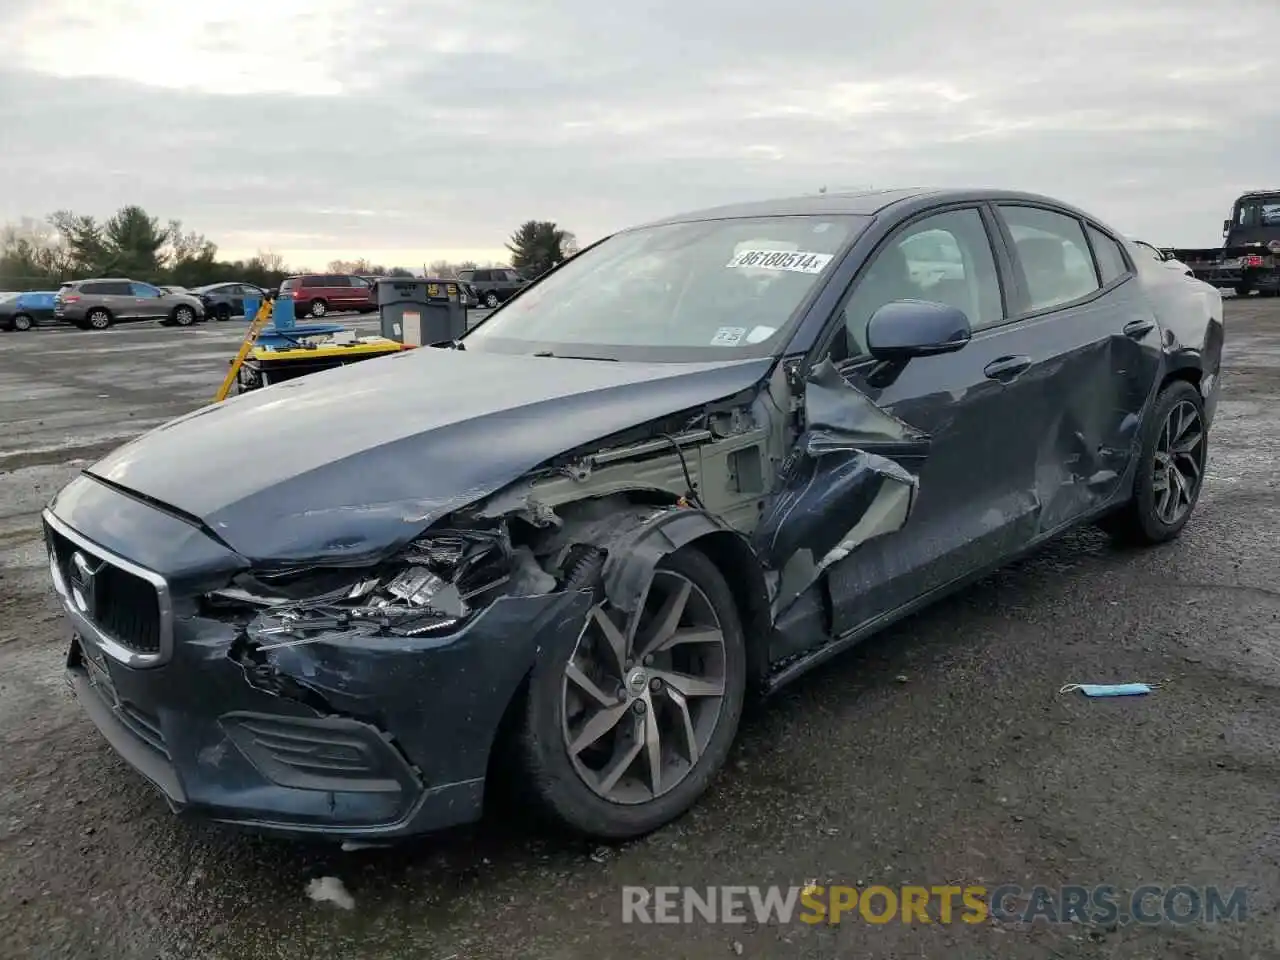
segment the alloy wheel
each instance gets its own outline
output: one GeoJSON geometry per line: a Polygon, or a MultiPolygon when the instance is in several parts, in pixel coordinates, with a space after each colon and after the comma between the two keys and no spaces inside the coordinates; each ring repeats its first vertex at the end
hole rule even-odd
{"type": "Polygon", "coordinates": [[[31,329],[33,325],[31,317],[25,314],[17,314],[13,319],[13,324],[16,331],[26,331],[31,329]]]}
{"type": "Polygon", "coordinates": [[[188,307],[178,307],[175,313],[175,320],[181,326],[186,326],[191,324],[194,319],[194,313],[192,309],[188,307]]]}
{"type": "Polygon", "coordinates": [[[485,296],[484,301],[485,305],[489,308],[492,309],[497,307],[499,302],[497,295],[491,292],[485,296]]]}
{"type": "Polygon", "coordinates": [[[105,329],[109,326],[109,317],[104,311],[96,310],[90,313],[88,319],[89,325],[94,329],[100,330],[105,329]]]}
{"type": "Polygon", "coordinates": [[[562,699],[563,737],[572,765],[585,785],[603,799],[620,804],[640,804],[659,798],[682,782],[697,765],[722,717],[727,677],[725,639],[719,620],[709,599],[691,580],[670,570],[656,571],[645,604],[621,627],[606,601],[593,607],[564,672],[562,699]]]}
{"type": "Polygon", "coordinates": [[[1155,512],[1162,523],[1172,525],[1182,518],[1195,502],[1203,477],[1205,444],[1202,418],[1195,405],[1187,400],[1182,400],[1173,407],[1161,428],[1154,456],[1152,489],[1155,500],[1155,512]]]}
{"type": "Polygon", "coordinates": [[[321,317],[325,315],[327,311],[327,305],[322,301],[316,301],[311,304],[310,311],[312,317],[321,317]]]}

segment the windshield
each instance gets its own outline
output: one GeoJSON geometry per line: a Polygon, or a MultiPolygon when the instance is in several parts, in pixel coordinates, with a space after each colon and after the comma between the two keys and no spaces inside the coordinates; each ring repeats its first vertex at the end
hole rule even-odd
{"type": "Polygon", "coordinates": [[[1243,227],[1280,227],[1280,195],[1276,195],[1241,201],[1237,204],[1236,219],[1236,225],[1243,227]]]}
{"type": "Polygon", "coordinates": [[[785,216],[684,222],[624,231],[590,248],[520,294],[463,338],[467,349],[628,360],[687,362],[769,356],[781,348],[791,319],[870,219],[862,216],[785,216]]]}

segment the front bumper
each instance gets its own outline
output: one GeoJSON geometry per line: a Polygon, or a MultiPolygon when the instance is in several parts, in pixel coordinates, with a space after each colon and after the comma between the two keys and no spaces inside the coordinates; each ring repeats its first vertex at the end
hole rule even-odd
{"type": "Polygon", "coordinates": [[[172,809],[270,834],[331,839],[391,840],[473,821],[481,815],[490,753],[503,717],[541,646],[580,627],[590,602],[585,593],[500,598],[451,635],[416,639],[366,638],[362,644],[319,641],[265,651],[252,648],[239,627],[203,616],[177,596],[173,600],[172,637],[160,662],[129,665],[69,598],[65,584],[55,579],[72,632],[65,677],[89,716],[118,753],[161,792],[172,809]]]}

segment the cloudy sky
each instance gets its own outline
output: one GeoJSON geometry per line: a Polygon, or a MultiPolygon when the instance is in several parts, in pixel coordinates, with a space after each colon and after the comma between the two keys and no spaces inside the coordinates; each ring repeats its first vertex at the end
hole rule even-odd
{"type": "Polygon", "coordinates": [[[1075,0],[1052,4],[978,0],[838,2],[743,0],[485,0],[220,0],[207,4],[141,0],[0,0],[0,221],[67,208],[103,216],[130,202],[207,234],[229,256],[272,248],[296,266],[355,256],[411,266],[439,257],[500,258],[505,238],[525,218],[554,219],[587,242],[628,223],[731,200],[873,186],[984,185],[1033,189],[1079,203],[1122,230],[1167,245],[1213,245],[1235,195],[1243,189],[1280,186],[1280,98],[1275,96],[1280,7],[1274,0],[1233,0],[1219,16],[1205,0],[1075,0]]]}

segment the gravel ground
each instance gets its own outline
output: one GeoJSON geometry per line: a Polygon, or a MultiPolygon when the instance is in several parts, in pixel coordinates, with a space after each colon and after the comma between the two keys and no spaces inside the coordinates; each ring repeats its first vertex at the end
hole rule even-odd
{"type": "Polygon", "coordinates": [[[1280,503],[1275,466],[1280,447],[1280,302],[1254,298],[1228,305],[1228,362],[1205,490],[1193,521],[1176,544],[1142,553],[1120,552],[1092,530],[1082,531],[920,615],[806,678],[747,720],[726,773],[692,815],[640,842],[608,850],[547,838],[511,815],[398,849],[345,852],[249,837],[178,818],[106,746],[62,684],[64,637],[42,566],[36,511],[79,467],[129,434],[201,403],[212,394],[234,345],[233,329],[126,328],[100,334],[55,331],[0,336],[0,771],[0,955],[49,957],[348,958],[800,957],[1255,958],[1280,956],[1276,909],[1280,885],[1280,597],[1273,576],[1280,558],[1280,503]],[[834,883],[976,883],[1248,886],[1246,921],[1204,926],[960,925],[623,925],[621,885],[801,884],[813,878],[834,883]],[[1151,697],[1099,701],[1057,693],[1066,681],[1168,681],[1151,697]],[[355,902],[351,910],[307,898],[309,880],[338,877],[355,902]]]}

